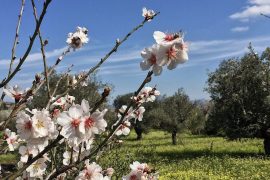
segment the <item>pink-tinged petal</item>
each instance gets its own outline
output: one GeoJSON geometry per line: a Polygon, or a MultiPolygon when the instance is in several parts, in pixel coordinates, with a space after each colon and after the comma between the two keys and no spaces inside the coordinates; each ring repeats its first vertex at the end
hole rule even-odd
{"type": "Polygon", "coordinates": [[[152,56],[152,49],[150,48],[145,48],[142,52],[141,50],[141,55],[143,59],[147,60],[148,59],[152,56]]]}
{"type": "Polygon", "coordinates": [[[144,6],[142,9],[142,16],[145,16],[146,12],[147,14],[147,10],[144,6]]]}
{"type": "Polygon", "coordinates": [[[175,61],[170,61],[170,62],[167,67],[169,70],[175,69],[176,68],[178,63],[175,61]]]}
{"type": "Polygon", "coordinates": [[[61,113],[57,119],[57,123],[62,126],[65,126],[71,123],[69,122],[73,119],[69,116],[68,116],[67,112],[62,112],[64,113],[61,113]]]}
{"type": "Polygon", "coordinates": [[[27,153],[27,150],[26,146],[20,146],[19,149],[19,154],[23,155],[27,153]]]}
{"type": "Polygon", "coordinates": [[[88,113],[90,108],[89,104],[87,100],[83,99],[81,103],[81,106],[84,112],[84,113],[88,113]]]}
{"type": "Polygon", "coordinates": [[[82,121],[79,125],[79,131],[83,134],[85,134],[85,123],[83,122],[82,121]]]}
{"type": "Polygon", "coordinates": [[[156,55],[157,63],[159,66],[163,66],[167,64],[168,63],[168,59],[167,52],[169,48],[170,47],[160,47],[156,55]]]}
{"type": "Polygon", "coordinates": [[[155,31],[153,35],[154,38],[159,45],[162,41],[163,41],[166,36],[166,34],[160,31],[155,31]]]}
{"type": "Polygon", "coordinates": [[[154,65],[153,68],[153,72],[155,76],[157,76],[161,74],[162,70],[162,66],[154,65]]]}
{"type": "Polygon", "coordinates": [[[28,157],[28,155],[24,155],[20,157],[20,161],[24,162],[25,164],[28,160],[29,155],[28,157]]]}
{"type": "Polygon", "coordinates": [[[117,130],[115,134],[118,136],[122,135],[122,130],[117,130]]]}
{"type": "Polygon", "coordinates": [[[72,133],[73,135],[74,131],[72,127],[70,126],[64,126],[61,131],[60,134],[66,138],[69,138],[71,135],[72,133]]]}
{"type": "Polygon", "coordinates": [[[68,112],[71,117],[75,119],[79,119],[82,115],[83,114],[83,110],[81,106],[79,105],[74,105],[70,107],[68,112]]]}
{"type": "Polygon", "coordinates": [[[13,98],[13,94],[9,91],[11,90],[7,88],[8,89],[4,88],[3,87],[3,92],[8,96],[12,98],[13,98]]]}
{"type": "Polygon", "coordinates": [[[187,51],[179,51],[178,54],[179,58],[178,62],[181,63],[181,64],[186,62],[189,58],[188,59],[188,55],[187,51]]]}
{"type": "Polygon", "coordinates": [[[140,64],[140,66],[143,71],[148,70],[151,66],[151,64],[147,61],[142,61],[140,64]]]}
{"type": "Polygon", "coordinates": [[[94,134],[98,134],[99,133],[99,129],[96,127],[92,127],[91,129],[94,134]]]}
{"type": "Polygon", "coordinates": [[[126,127],[122,130],[122,132],[124,135],[128,135],[130,133],[130,129],[126,127]]]}

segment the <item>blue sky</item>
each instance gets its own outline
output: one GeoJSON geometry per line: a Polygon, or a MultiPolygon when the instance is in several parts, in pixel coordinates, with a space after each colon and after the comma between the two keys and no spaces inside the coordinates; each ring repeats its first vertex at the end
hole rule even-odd
{"type": "MultiPolygon", "coordinates": [[[[74,64],[73,73],[90,68],[111,49],[116,39],[122,37],[129,31],[143,20],[141,13],[142,7],[146,7],[162,13],[134,34],[104,65],[98,72],[98,78],[104,82],[115,85],[112,98],[116,95],[135,91],[147,72],[140,70],[139,64],[141,60],[140,51],[145,47],[151,46],[154,42],[152,35],[155,30],[174,32],[182,30],[186,33],[185,38],[189,43],[189,61],[185,64],[172,71],[166,70],[159,77],[154,77],[150,85],[157,85],[161,93],[171,95],[181,86],[192,99],[210,98],[208,94],[202,90],[206,87],[207,72],[215,70],[224,58],[243,56],[250,41],[254,46],[256,51],[260,52],[270,45],[270,19],[260,16],[260,12],[270,15],[270,0],[172,0],[168,1],[160,0],[120,0],[116,1],[94,0],[53,0],[48,10],[41,29],[44,38],[49,39],[49,44],[46,48],[48,59],[48,64],[53,64],[66,46],[66,38],[68,33],[74,31],[77,26],[83,26],[89,29],[90,42],[81,50],[71,54],[58,66],[58,71],[64,71],[70,64],[74,64]]],[[[2,0],[0,8],[0,80],[6,76],[8,67],[7,63],[11,55],[11,49],[15,33],[15,29],[21,1],[2,0]]],[[[9,85],[17,84],[23,87],[30,86],[35,73],[42,71],[42,63],[38,38],[29,56],[21,71],[9,85]]],[[[22,55],[29,41],[28,37],[32,34],[35,25],[30,2],[27,0],[20,33],[20,43],[17,49],[17,58],[22,55]]],[[[40,13],[43,0],[39,0],[37,4],[40,13]]]]}

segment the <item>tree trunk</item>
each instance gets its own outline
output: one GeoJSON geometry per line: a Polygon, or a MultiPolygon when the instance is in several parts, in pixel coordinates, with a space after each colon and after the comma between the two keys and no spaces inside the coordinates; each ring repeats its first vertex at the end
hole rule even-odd
{"type": "Polygon", "coordinates": [[[270,155],[270,138],[268,137],[267,136],[264,140],[264,147],[265,153],[266,155],[270,155]]]}
{"type": "Polygon", "coordinates": [[[134,128],[137,135],[137,138],[135,139],[140,140],[142,139],[142,134],[143,130],[139,127],[135,126],[134,128]]]}
{"type": "Polygon", "coordinates": [[[267,129],[265,132],[264,137],[264,141],[263,144],[264,142],[264,147],[265,153],[266,155],[270,155],[270,129],[267,129]]]}
{"type": "Polygon", "coordinates": [[[172,133],[172,144],[175,145],[177,144],[177,140],[176,137],[177,133],[178,132],[174,131],[172,133]]]}

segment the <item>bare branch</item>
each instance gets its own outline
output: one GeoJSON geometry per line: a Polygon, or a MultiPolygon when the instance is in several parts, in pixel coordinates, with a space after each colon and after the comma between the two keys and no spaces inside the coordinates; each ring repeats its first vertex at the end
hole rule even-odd
{"type": "MultiPolygon", "coordinates": [[[[46,61],[45,49],[45,45],[43,40],[41,34],[40,28],[39,27],[38,34],[40,42],[41,49],[43,62],[44,69],[44,73],[46,82],[48,97],[49,100],[51,98],[50,89],[48,75],[48,69],[46,61]]],[[[32,8],[33,8],[33,12],[35,19],[37,25],[38,23],[38,19],[37,12],[34,0],[31,0],[32,8]]]]}
{"type": "Polygon", "coordinates": [[[12,73],[0,83],[0,88],[4,87],[7,83],[8,84],[11,79],[15,76],[18,71],[20,71],[21,67],[25,61],[29,54],[31,50],[34,43],[35,39],[38,34],[39,29],[46,13],[46,11],[48,7],[52,0],[46,0],[44,3],[42,12],[40,16],[34,32],[32,36],[30,37],[30,41],[27,49],[23,56],[20,59],[18,64],[12,73]]]}
{"type": "Polygon", "coordinates": [[[266,15],[262,13],[259,14],[265,17],[270,19],[270,16],[266,15]]]}
{"type": "Polygon", "coordinates": [[[12,71],[12,66],[14,62],[14,61],[16,58],[16,49],[17,45],[19,42],[19,33],[22,17],[24,9],[25,4],[25,0],[22,0],[22,2],[19,16],[18,17],[18,22],[17,24],[15,37],[12,49],[11,61],[8,74],[9,77],[12,71]]]}
{"type": "MultiPolygon", "coordinates": [[[[26,0],[22,0],[22,2],[20,12],[18,18],[18,20],[16,28],[15,38],[13,44],[11,58],[10,65],[9,69],[8,76],[9,77],[12,71],[12,67],[14,62],[16,58],[16,49],[17,45],[19,42],[19,33],[22,17],[24,11],[25,1],[26,0]]],[[[5,96],[4,92],[3,94],[2,92],[1,100],[3,100],[5,96]]]]}

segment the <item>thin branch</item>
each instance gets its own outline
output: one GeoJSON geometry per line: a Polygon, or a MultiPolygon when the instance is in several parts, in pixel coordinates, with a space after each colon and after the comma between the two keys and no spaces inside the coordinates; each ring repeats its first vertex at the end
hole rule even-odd
{"type": "Polygon", "coordinates": [[[30,41],[27,49],[25,53],[21,59],[20,57],[20,60],[18,64],[12,73],[0,83],[0,88],[4,87],[7,83],[8,84],[11,79],[15,76],[18,71],[20,71],[21,67],[25,61],[29,54],[31,50],[34,43],[35,39],[38,34],[38,32],[44,17],[46,13],[46,11],[48,7],[52,0],[46,0],[44,3],[41,15],[40,16],[34,32],[32,36],[30,37],[30,41]]]}
{"type": "MultiPolygon", "coordinates": [[[[23,11],[24,13],[25,0],[22,0],[22,2],[20,12],[18,16],[18,21],[17,23],[15,36],[12,49],[11,58],[10,65],[8,73],[8,77],[9,77],[12,71],[12,67],[14,62],[16,58],[16,49],[17,45],[19,42],[19,32],[22,19],[23,11]]],[[[5,95],[6,94],[2,93],[1,100],[3,100],[5,95]]]]}
{"type": "Polygon", "coordinates": [[[262,13],[259,14],[265,17],[270,19],[270,16],[266,15],[262,13]]]}
{"type": "Polygon", "coordinates": [[[18,22],[17,24],[15,37],[12,50],[11,61],[8,74],[9,77],[12,71],[12,66],[14,62],[14,61],[16,58],[16,49],[17,45],[19,42],[19,33],[22,17],[22,16],[24,9],[25,4],[25,0],[22,0],[22,2],[19,16],[18,17],[18,22]]]}
{"type": "MultiPolygon", "coordinates": [[[[108,136],[99,144],[97,148],[92,151],[91,152],[88,156],[84,157],[82,160],[74,162],[74,163],[69,165],[63,166],[57,170],[48,177],[47,176],[47,180],[51,180],[55,178],[59,175],[74,167],[75,167],[87,159],[93,158],[91,157],[95,155],[99,152],[99,151],[103,149],[107,143],[113,136],[114,134],[122,123],[123,123],[125,116],[131,107],[133,103],[133,101],[131,101],[123,114],[121,118],[113,128],[110,132],[108,136]]],[[[146,84],[151,81],[151,77],[153,73],[153,71],[149,71],[146,77],[138,89],[134,94],[136,97],[145,85],[146,84]]]]}
{"type": "MultiPolygon", "coordinates": [[[[75,65],[72,64],[68,69],[66,73],[65,73],[61,76],[60,77],[56,84],[52,94],[51,93],[51,98],[54,97],[59,87],[59,85],[63,78],[64,79],[66,77],[68,77],[69,73],[71,70],[71,68],[75,65]]],[[[46,104],[46,109],[48,109],[50,105],[51,99],[48,99],[47,106],[46,104]]]]}
{"type": "MultiPolygon", "coordinates": [[[[50,103],[54,103],[56,101],[60,98],[67,94],[71,89],[77,86],[80,82],[84,80],[92,73],[102,65],[113,53],[117,51],[118,47],[124,42],[135,32],[139,29],[143,27],[146,22],[150,22],[146,19],[144,21],[133,29],[127,34],[125,36],[122,40],[116,41],[115,46],[102,58],[101,59],[94,67],[90,68],[88,72],[73,85],[71,87],[67,88],[67,90],[61,94],[56,97],[55,100],[50,103]]],[[[159,16],[160,12],[158,12],[151,18],[154,19],[158,14],[159,16]]]]}
{"type": "MultiPolygon", "coordinates": [[[[45,49],[45,45],[43,40],[41,34],[40,28],[39,27],[38,34],[40,42],[42,56],[44,69],[44,73],[46,81],[47,91],[48,95],[48,99],[52,98],[51,97],[49,82],[48,75],[48,69],[46,61],[45,49]]],[[[31,0],[32,8],[33,8],[33,12],[35,19],[37,25],[38,23],[38,19],[37,12],[34,0],[31,0]]]]}

